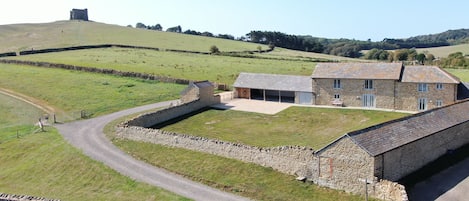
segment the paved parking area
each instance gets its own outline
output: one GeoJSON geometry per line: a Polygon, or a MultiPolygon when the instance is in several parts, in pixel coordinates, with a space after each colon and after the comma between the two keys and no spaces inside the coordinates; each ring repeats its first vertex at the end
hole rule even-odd
{"type": "Polygon", "coordinates": [[[240,111],[251,112],[267,114],[275,114],[281,111],[286,109],[295,104],[286,103],[282,103],[267,101],[258,100],[240,99],[234,99],[226,103],[223,103],[212,106],[212,107],[222,109],[227,109],[240,111]]]}

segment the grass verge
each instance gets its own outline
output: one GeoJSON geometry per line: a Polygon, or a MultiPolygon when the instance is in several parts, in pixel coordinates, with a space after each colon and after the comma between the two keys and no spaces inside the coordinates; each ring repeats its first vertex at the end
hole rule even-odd
{"type": "Polygon", "coordinates": [[[326,145],[346,133],[380,123],[409,115],[402,113],[377,111],[375,110],[360,110],[303,107],[291,107],[274,115],[261,114],[229,110],[217,110],[213,109],[200,113],[167,126],[161,129],[180,133],[217,139],[228,141],[263,147],[268,147],[286,145],[299,145],[306,146],[318,149],[326,145]]]}

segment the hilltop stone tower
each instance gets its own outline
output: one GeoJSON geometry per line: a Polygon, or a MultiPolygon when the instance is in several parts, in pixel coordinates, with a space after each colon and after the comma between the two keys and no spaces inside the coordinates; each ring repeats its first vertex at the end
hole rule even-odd
{"type": "Polygon", "coordinates": [[[72,9],[70,12],[70,20],[79,20],[88,21],[88,11],[85,7],[85,9],[72,9]]]}

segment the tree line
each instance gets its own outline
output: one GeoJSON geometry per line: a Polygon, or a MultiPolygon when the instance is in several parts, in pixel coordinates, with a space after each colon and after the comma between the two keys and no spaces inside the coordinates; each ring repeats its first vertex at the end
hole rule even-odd
{"type": "MultiPolygon", "coordinates": [[[[436,63],[443,67],[453,67],[457,66],[467,68],[469,68],[469,59],[460,52],[454,53],[445,58],[435,60],[435,56],[427,52],[417,53],[416,48],[424,48],[446,46],[469,42],[469,29],[450,30],[442,33],[411,37],[406,39],[398,39],[386,38],[381,41],[373,42],[369,39],[365,41],[350,39],[332,39],[298,35],[293,35],[275,31],[252,31],[240,37],[235,38],[232,34],[214,34],[207,31],[201,32],[189,29],[182,31],[182,26],[167,27],[166,32],[171,32],[194,35],[244,41],[269,45],[269,48],[280,47],[295,50],[327,54],[353,58],[362,58],[370,60],[389,61],[389,62],[402,61],[407,61],[416,62],[419,64],[432,64],[436,63]]],[[[153,25],[146,25],[140,22],[134,27],[158,31],[163,31],[163,27],[159,24],[153,25]]],[[[218,48],[214,47],[210,47],[210,52],[215,53],[219,52],[218,48]]]]}

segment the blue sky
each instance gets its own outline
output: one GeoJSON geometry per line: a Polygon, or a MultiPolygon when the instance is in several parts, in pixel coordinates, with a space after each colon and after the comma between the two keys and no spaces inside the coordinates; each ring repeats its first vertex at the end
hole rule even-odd
{"type": "Polygon", "coordinates": [[[469,28],[469,1],[465,0],[393,0],[389,1],[371,0],[238,0],[225,1],[219,0],[96,0],[13,0],[0,6],[0,24],[52,22],[69,19],[69,11],[73,8],[88,8],[90,20],[111,24],[126,25],[134,25],[139,22],[149,25],[161,24],[165,28],[180,25],[183,30],[209,31],[215,34],[230,34],[236,37],[244,35],[252,30],[278,31],[289,34],[302,35],[311,35],[316,37],[339,38],[379,41],[385,38],[405,38],[418,35],[439,33],[451,29],[469,28]]]}

